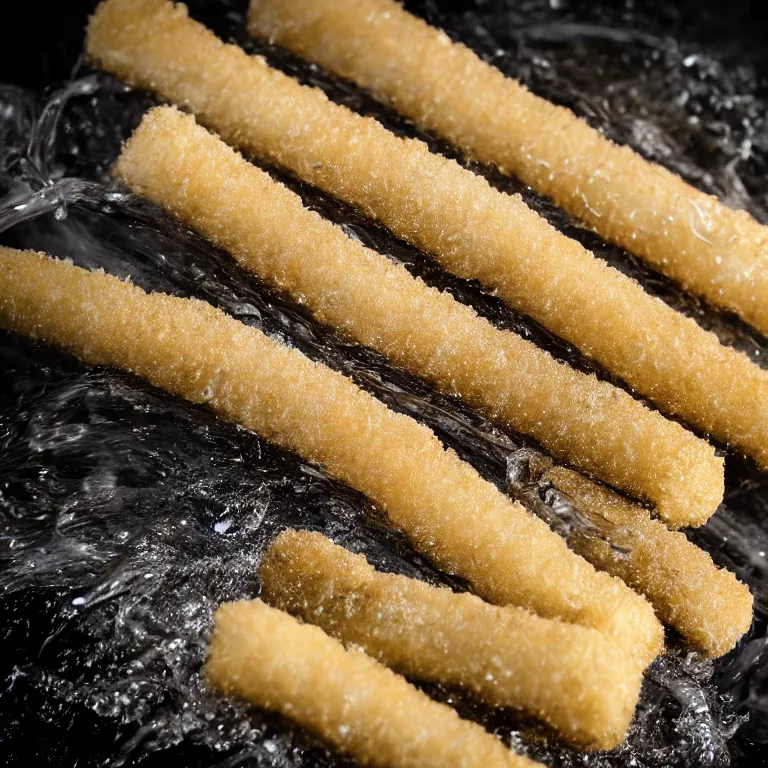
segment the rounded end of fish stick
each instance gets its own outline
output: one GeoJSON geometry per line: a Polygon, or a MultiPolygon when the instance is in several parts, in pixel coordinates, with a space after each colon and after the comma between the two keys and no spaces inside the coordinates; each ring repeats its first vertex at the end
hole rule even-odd
{"type": "MultiPolygon", "coordinates": [[[[271,599],[285,594],[280,584],[288,572],[295,574],[301,587],[300,577],[302,573],[312,574],[313,586],[316,582],[314,574],[328,571],[327,566],[329,557],[333,557],[339,548],[328,538],[320,532],[299,529],[286,529],[275,538],[265,552],[259,569],[262,593],[267,603],[272,603],[271,599]]],[[[363,555],[354,554],[344,550],[344,581],[348,586],[357,582],[364,585],[374,574],[375,570],[363,555]]]]}
{"type": "Polygon", "coordinates": [[[711,657],[721,656],[731,650],[751,625],[753,601],[749,588],[726,569],[717,567],[709,553],[699,548],[682,533],[670,531],[657,520],[646,520],[629,559],[634,575],[630,574],[635,586],[646,593],[655,606],[660,619],[678,631],[692,648],[711,657]]]}
{"type": "Polygon", "coordinates": [[[706,656],[716,658],[724,655],[732,650],[749,630],[753,619],[753,596],[748,586],[740,581],[726,569],[718,569],[716,574],[717,586],[709,590],[709,599],[712,604],[705,621],[699,620],[688,634],[689,641],[706,656]]]}
{"type": "Polygon", "coordinates": [[[617,646],[619,650],[633,658],[642,671],[664,650],[664,629],[657,617],[652,605],[645,597],[635,592],[616,578],[600,571],[599,576],[613,583],[618,594],[614,605],[609,610],[602,606],[601,612],[591,624],[617,646]]]}
{"type": "Polygon", "coordinates": [[[239,679],[239,666],[244,654],[235,652],[239,644],[238,638],[247,628],[242,607],[245,601],[221,604],[215,612],[213,629],[209,644],[207,659],[203,668],[203,678],[207,687],[224,695],[231,695],[237,692],[236,680],[239,679]]]}
{"type": "Polygon", "coordinates": [[[688,449],[679,454],[676,465],[662,482],[660,498],[656,500],[656,511],[660,519],[669,527],[675,530],[684,527],[698,527],[704,524],[716,511],[723,499],[725,487],[724,482],[724,459],[716,455],[711,445],[697,439],[688,449]]]}
{"type": "Polygon", "coordinates": [[[85,32],[85,50],[88,60],[92,62],[99,62],[101,59],[101,50],[104,38],[109,26],[110,5],[115,0],[104,0],[104,2],[99,3],[95,10],[88,19],[85,32]]]}
{"type": "Polygon", "coordinates": [[[89,18],[86,28],[85,48],[87,57],[92,61],[101,62],[108,54],[109,49],[113,47],[115,41],[119,38],[122,31],[126,31],[134,21],[139,20],[147,13],[165,5],[163,0],[104,0],[96,8],[89,18]]]}
{"type": "Polygon", "coordinates": [[[162,105],[151,108],[144,114],[139,124],[125,143],[112,171],[113,176],[117,177],[138,193],[143,193],[146,181],[155,172],[155,166],[152,160],[156,153],[167,152],[169,147],[174,147],[189,141],[188,134],[183,128],[199,128],[193,116],[183,112],[174,106],[162,105]]]}
{"type": "Polygon", "coordinates": [[[643,679],[643,670],[632,657],[598,632],[584,630],[582,640],[562,649],[562,675],[558,682],[562,701],[578,702],[578,706],[571,706],[559,713],[557,729],[573,745],[585,751],[593,752],[613,749],[624,741],[635,712],[643,679]],[[576,675],[568,676],[568,669],[576,669],[576,675]],[[589,670],[588,676],[583,675],[584,668],[589,670]],[[569,663],[569,656],[573,656],[573,663],[569,663]]]}

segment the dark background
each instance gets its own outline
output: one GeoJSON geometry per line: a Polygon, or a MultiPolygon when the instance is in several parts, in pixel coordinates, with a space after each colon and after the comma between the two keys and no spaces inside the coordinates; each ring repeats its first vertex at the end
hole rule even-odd
{"type": "MultiPolygon", "coordinates": [[[[11,82],[28,88],[43,89],[55,81],[66,79],[81,53],[83,30],[88,15],[97,4],[96,0],[69,0],[65,2],[50,2],[38,0],[5,0],[0,25],[0,82],[11,82]]],[[[734,65],[740,60],[759,61],[763,74],[763,87],[768,93],[768,4],[763,0],[671,0],[550,0],[551,6],[562,9],[564,17],[573,11],[582,18],[592,12],[604,14],[607,9],[619,16],[628,8],[654,17],[664,30],[676,38],[704,41],[712,38],[731,41],[734,65]]],[[[405,4],[428,16],[430,7],[456,11],[500,5],[515,6],[517,0],[412,0],[405,4]]],[[[194,5],[216,7],[218,0],[197,0],[194,5]]]]}

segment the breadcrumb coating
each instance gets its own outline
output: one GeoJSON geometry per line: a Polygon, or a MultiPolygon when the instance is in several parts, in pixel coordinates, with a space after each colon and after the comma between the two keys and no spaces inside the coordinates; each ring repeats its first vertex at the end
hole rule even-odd
{"type": "Polygon", "coordinates": [[[768,229],[742,210],[729,209],[715,197],[703,193],[659,165],[647,161],[629,147],[614,144],[569,110],[532,94],[516,80],[506,77],[462,44],[451,41],[446,34],[405,11],[397,1],[384,0],[250,0],[249,31],[288,47],[339,75],[352,80],[421,125],[462,149],[468,155],[517,177],[587,223],[605,239],[641,256],[653,267],[715,305],[732,311],[768,335],[768,229]]]}
{"type": "Polygon", "coordinates": [[[568,540],[570,546],[598,568],[608,571],[647,597],[663,622],[675,628],[692,645],[709,656],[721,656],[733,649],[740,638],[751,627],[753,600],[750,589],[726,569],[717,567],[709,554],[688,540],[683,533],[670,531],[657,520],[650,519],[646,511],[615,493],[588,480],[577,473],[562,467],[552,467],[542,478],[571,499],[604,536],[576,536],[568,540]]]}
{"type": "Polygon", "coordinates": [[[491,417],[539,441],[552,454],[630,494],[655,504],[660,516],[676,524],[707,519],[723,498],[723,464],[708,444],[611,385],[562,364],[527,340],[496,328],[448,294],[431,288],[385,257],[348,237],[343,230],[306,208],[298,196],[247,161],[189,117],[168,106],[150,110],[124,148],[115,171],[134,191],[151,199],[235,257],[240,264],[274,286],[288,292],[319,319],[449,393],[456,394],[491,417]]]}
{"type": "MultiPolygon", "coordinates": [[[[321,319],[448,392],[455,393],[498,420],[539,440],[556,455],[631,493],[655,501],[664,511],[673,503],[696,508],[704,482],[695,479],[715,462],[710,447],[614,387],[559,363],[530,342],[496,328],[448,295],[427,287],[401,267],[346,236],[341,229],[304,207],[300,199],[177,110],[164,106],[150,111],[125,147],[116,171],[134,190],[154,200],[233,255],[244,267],[287,292],[321,319]]],[[[587,546],[578,538],[579,552],[597,567],[619,577],[646,596],[664,621],[674,626],[695,645],[717,656],[729,650],[750,623],[751,593],[727,571],[718,571],[707,554],[649,517],[647,511],[585,481],[577,502],[617,546],[639,550],[617,558],[615,548],[604,542],[587,546]],[[606,525],[603,499],[612,510],[615,502],[627,505],[620,525],[606,525]]],[[[720,462],[706,476],[716,490],[709,498],[716,505],[721,495],[720,462]]],[[[574,473],[552,471],[551,479],[575,477],[574,473]]],[[[562,490],[573,490],[573,481],[562,490]]]]}
{"type": "Polygon", "coordinates": [[[464,687],[495,707],[517,707],[546,721],[574,746],[592,750],[611,749],[623,741],[638,700],[642,673],[633,659],[597,631],[535,616],[520,608],[491,606],[472,594],[459,594],[409,578],[375,571],[362,555],[353,554],[316,532],[287,530],[276,539],[265,554],[261,567],[262,600],[318,626],[347,645],[356,645],[386,665],[411,678],[464,687]]]}
{"type": "MultiPolygon", "coordinates": [[[[665,410],[753,456],[768,468],[768,376],[743,355],[721,345],[715,336],[643,291],[639,284],[602,262],[576,242],[565,237],[525,205],[519,196],[509,196],[492,189],[485,179],[430,151],[422,142],[398,138],[375,121],[330,102],[322,92],[302,85],[235,46],[222,43],[212,32],[189,18],[185,7],[161,0],[106,0],[90,20],[86,50],[93,61],[134,85],[145,87],[185,107],[229,143],[290,170],[300,178],[356,206],[388,227],[392,232],[432,255],[443,267],[461,277],[477,279],[507,303],[570,342],[665,410]]],[[[704,522],[704,517],[683,519],[669,524],[692,525],[704,522]]]]}
{"type": "Polygon", "coordinates": [[[319,463],[329,474],[367,495],[425,556],[446,572],[460,575],[490,602],[520,605],[542,615],[594,627],[612,637],[643,665],[656,656],[663,645],[663,633],[649,603],[618,580],[591,567],[542,521],[505,496],[452,451],[446,450],[430,430],[407,416],[391,410],[342,375],[222,313],[205,302],[151,293],[99,271],[88,271],[34,252],[0,248],[0,325],[66,349],[88,363],[117,366],[147,379],[154,385],[196,403],[206,403],[212,410],[311,462],[319,463]]]}
{"type": "Polygon", "coordinates": [[[531,768],[542,765],[512,752],[476,723],[461,719],[454,710],[429,698],[406,681],[359,650],[348,650],[315,626],[302,624],[287,614],[256,600],[224,604],[217,609],[205,672],[207,684],[227,696],[236,696],[264,709],[277,712],[303,726],[342,753],[354,757],[361,765],[385,768],[531,768]]]}

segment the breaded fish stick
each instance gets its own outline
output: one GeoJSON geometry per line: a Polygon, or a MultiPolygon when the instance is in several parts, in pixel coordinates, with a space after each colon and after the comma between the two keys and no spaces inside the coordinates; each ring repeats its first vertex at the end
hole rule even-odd
{"type": "Polygon", "coordinates": [[[751,625],[753,600],[749,588],[726,569],[717,568],[709,554],[688,540],[683,533],[670,531],[660,522],[649,517],[647,511],[606,488],[593,483],[577,473],[562,467],[553,467],[541,477],[574,502],[577,508],[602,535],[583,535],[578,533],[568,538],[569,546],[598,568],[618,577],[648,598],[662,621],[675,629],[698,650],[715,657],[729,652],[751,625]]]}
{"type": "Polygon", "coordinates": [[[617,146],[567,109],[544,100],[482,60],[471,50],[407,12],[394,0],[250,0],[249,31],[276,42],[357,83],[428,130],[455,144],[470,156],[517,177],[587,223],[603,237],[641,256],[653,267],[714,304],[731,310],[768,335],[768,229],[745,212],[729,209],[715,197],[700,192],[663,167],[651,163],[627,147],[617,146]]]}
{"type": "Polygon", "coordinates": [[[444,268],[464,278],[475,278],[511,305],[569,341],[664,409],[750,454],[768,468],[768,376],[740,353],[722,346],[715,336],[643,291],[640,285],[596,258],[576,242],[565,237],[525,205],[519,196],[509,196],[492,189],[485,179],[430,151],[422,142],[400,139],[377,123],[330,102],[320,91],[305,87],[237,47],[220,42],[208,29],[188,18],[185,7],[161,0],[106,0],[90,20],[87,53],[109,71],[185,106],[228,142],[279,165],[380,220],[394,233],[434,256],[444,268]]]}
{"type": "MultiPolygon", "coordinates": [[[[318,317],[447,391],[459,394],[491,416],[538,439],[554,453],[631,493],[657,502],[661,515],[678,519],[701,505],[702,487],[712,487],[711,504],[721,497],[722,472],[708,446],[622,392],[559,363],[528,341],[496,328],[450,296],[431,289],[397,265],[346,236],[342,230],[303,207],[300,199],[174,108],[160,107],[149,113],[126,146],[117,166],[118,174],[136,191],[148,196],[233,255],[263,279],[291,293],[318,317]]],[[[647,511],[583,479],[583,491],[593,495],[574,499],[606,536],[630,552],[620,555],[606,542],[576,542],[582,555],[600,569],[616,575],[647,596],[660,617],[705,651],[718,655],[729,650],[750,623],[751,595],[730,573],[716,569],[708,555],[649,516],[647,511]],[[615,517],[611,503],[605,513],[601,499],[626,505],[626,514],[608,526],[604,516],[615,517]]],[[[555,469],[549,473],[556,486],[558,476],[579,478],[576,474],[555,469]]]]}
{"type": "Polygon", "coordinates": [[[196,403],[204,403],[219,414],[324,467],[328,473],[367,495],[426,557],[447,572],[460,575],[491,602],[520,605],[538,613],[596,628],[613,637],[642,663],[649,663],[663,643],[661,627],[646,600],[570,551],[563,540],[543,522],[506,497],[452,451],[445,449],[428,427],[390,409],[342,375],[273,340],[203,302],[151,293],[102,272],[91,272],[39,254],[0,248],[0,325],[69,350],[86,362],[117,366],[149,380],[152,384],[196,403]]]}
{"type": "Polygon", "coordinates": [[[557,456],[631,494],[656,504],[659,515],[676,525],[708,519],[723,498],[723,467],[711,447],[678,425],[649,410],[623,391],[560,363],[526,339],[495,328],[469,308],[411,276],[407,270],[345,235],[344,231],[303,206],[302,200],[179,111],[163,106],[148,114],[125,147],[117,165],[117,174],[135,191],[158,203],[220,247],[228,250],[245,267],[302,302],[317,318],[378,351],[396,363],[466,401],[522,433],[532,436],[557,456]]]}
{"type": "Polygon", "coordinates": [[[384,664],[409,677],[468,689],[493,706],[519,708],[544,720],[575,746],[592,750],[613,748],[624,739],[638,700],[642,675],[633,659],[597,631],[538,617],[520,608],[497,608],[468,593],[460,594],[406,577],[374,571],[363,555],[355,555],[320,534],[289,530],[280,535],[267,551],[261,566],[262,598],[270,604],[318,626],[347,645],[357,645],[384,664]]]}
{"type": "Polygon", "coordinates": [[[452,708],[434,701],[400,677],[359,650],[348,650],[315,626],[302,624],[287,614],[254,600],[225,604],[218,608],[205,671],[207,683],[224,695],[240,697],[261,708],[280,713],[311,731],[340,752],[353,757],[362,765],[389,768],[529,768],[542,765],[511,752],[503,743],[474,722],[462,720],[452,708]]]}

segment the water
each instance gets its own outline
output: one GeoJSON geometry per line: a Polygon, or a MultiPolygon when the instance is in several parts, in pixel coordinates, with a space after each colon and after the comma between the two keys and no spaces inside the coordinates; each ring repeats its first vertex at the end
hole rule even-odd
{"type": "MultiPolygon", "coordinates": [[[[9,764],[93,765],[280,766],[347,765],[284,721],[208,695],[199,677],[213,610],[220,601],[257,595],[260,555],[277,532],[290,525],[314,528],[368,557],[378,567],[461,588],[414,554],[402,537],[387,531],[365,499],[247,432],[115,370],[90,368],[54,350],[0,331],[0,602],[4,619],[0,644],[0,752],[9,764]]],[[[0,239],[5,244],[39,249],[126,277],[145,287],[204,299],[350,376],[386,403],[425,422],[490,480],[525,502],[564,535],[585,525],[581,512],[537,480],[538,449],[388,365],[377,355],[342,341],[309,319],[303,310],[242,272],[231,259],[112,182],[108,173],[118,150],[153,99],[80,65],[72,81],[41,99],[14,87],[0,85],[0,239]]],[[[637,11],[571,13],[564,3],[529,1],[447,15],[424,4],[419,8],[506,71],[527,81],[537,92],[572,107],[613,138],[632,144],[701,187],[768,220],[766,103],[760,96],[759,73],[746,52],[736,67],[717,43],[704,47],[670,37],[660,22],[637,11]]],[[[715,662],[698,659],[670,636],[670,652],[651,666],[627,744],[604,756],[582,756],[560,748],[539,727],[513,714],[492,712],[451,690],[427,689],[528,753],[559,766],[756,766],[768,737],[768,588],[767,478],[729,454],[727,504],[692,538],[751,585],[756,595],[756,621],[736,651],[715,662]]],[[[582,369],[594,370],[574,349],[467,282],[445,275],[421,255],[328,197],[274,171],[313,207],[434,285],[449,290],[501,327],[514,329],[582,369]]],[[[731,317],[716,313],[572,221],[525,188],[525,198],[549,220],[764,366],[768,342],[731,317]]],[[[438,151],[452,153],[359,92],[282,52],[251,43],[243,33],[242,3],[198,4],[191,9],[199,19],[358,111],[375,115],[397,132],[424,137],[438,151]]],[[[476,168],[503,190],[519,186],[488,169],[476,168]]]]}

